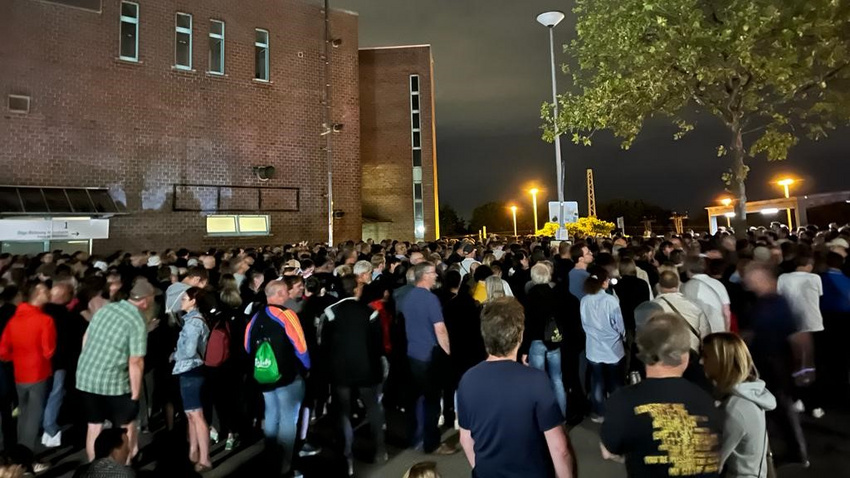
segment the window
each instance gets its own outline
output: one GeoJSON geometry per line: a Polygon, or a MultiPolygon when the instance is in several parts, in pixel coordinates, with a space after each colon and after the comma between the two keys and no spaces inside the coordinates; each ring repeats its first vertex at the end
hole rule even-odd
{"type": "Polygon", "coordinates": [[[269,235],[270,229],[268,215],[210,215],[206,217],[206,226],[207,234],[211,236],[262,236],[269,235]]]}
{"type": "Polygon", "coordinates": [[[256,29],[255,48],[255,58],[256,62],[255,69],[255,79],[263,81],[269,81],[269,32],[261,29],[256,29]]]}
{"type": "Polygon", "coordinates": [[[422,163],[422,153],[421,149],[414,149],[413,152],[413,166],[416,167],[421,167],[422,163]]]}
{"type": "Polygon", "coordinates": [[[175,58],[175,67],[181,69],[192,70],[192,15],[183,13],[176,13],[175,58]]]}
{"type": "Polygon", "coordinates": [[[417,201],[421,201],[423,198],[423,190],[422,185],[421,183],[417,183],[415,184],[414,185],[414,200],[417,201]]]}
{"type": "Polygon", "coordinates": [[[414,235],[417,240],[424,239],[425,235],[424,212],[424,195],[422,181],[422,142],[419,79],[419,75],[410,75],[409,80],[411,117],[411,136],[413,171],[413,192],[414,214],[414,235]]]}
{"type": "Polygon", "coordinates": [[[210,51],[209,54],[209,72],[215,74],[224,74],[224,52],[225,26],[223,21],[213,20],[210,21],[209,44],[210,51]]]}
{"type": "Polygon", "coordinates": [[[138,61],[138,31],[139,9],[138,4],[130,2],[121,2],[120,31],[119,59],[131,61],[138,61]]]}

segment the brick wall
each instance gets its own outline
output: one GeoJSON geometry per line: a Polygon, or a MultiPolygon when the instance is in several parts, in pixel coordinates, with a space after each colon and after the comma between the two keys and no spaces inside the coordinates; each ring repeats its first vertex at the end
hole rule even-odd
{"type": "Polygon", "coordinates": [[[434,119],[433,102],[432,60],[430,46],[366,49],[360,50],[361,140],[361,158],[363,174],[363,216],[391,222],[388,227],[389,237],[410,240],[414,239],[413,170],[411,136],[411,117],[409,76],[415,74],[420,76],[420,101],[422,140],[423,197],[426,240],[434,240],[436,233],[436,155],[433,132],[434,119]]]}
{"type": "MultiPolygon", "coordinates": [[[[101,13],[30,0],[0,1],[0,92],[4,104],[0,116],[0,158],[5,184],[30,185],[106,186],[128,207],[129,216],[112,218],[110,240],[95,241],[94,250],[103,251],[243,244],[250,245],[327,239],[325,139],[321,137],[323,82],[323,17],[319,3],[294,0],[139,0],[139,63],[117,60],[120,0],[104,0],[101,13]],[[171,189],[175,183],[301,187],[299,212],[271,212],[272,238],[206,238],[202,212],[172,212],[171,189]],[[193,14],[193,72],[174,71],[175,12],[193,14]],[[207,74],[209,18],[225,21],[225,77],[207,74]],[[254,28],[270,31],[270,84],[254,81],[254,28]],[[32,96],[30,114],[11,114],[5,106],[8,93],[32,96]],[[251,167],[259,165],[275,165],[277,176],[264,184],[254,177],[251,167]]],[[[356,15],[332,10],[331,20],[332,36],[343,40],[341,47],[332,49],[333,121],[346,124],[342,133],[334,135],[335,203],[347,214],[335,224],[336,239],[359,239],[361,231],[360,205],[358,36],[356,15]]]]}

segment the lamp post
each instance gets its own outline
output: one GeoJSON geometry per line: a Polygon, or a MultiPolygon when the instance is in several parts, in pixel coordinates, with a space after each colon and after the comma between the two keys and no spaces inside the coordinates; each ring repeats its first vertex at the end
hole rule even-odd
{"type": "MultiPolygon", "coordinates": [[[[721,204],[726,207],[730,206],[732,202],[732,199],[728,198],[724,198],[721,200],[721,204]]],[[[731,218],[728,214],[724,214],[726,218],[727,222],[727,228],[731,228],[731,218]]]]}
{"type": "MultiPolygon", "coordinates": [[[[784,194],[786,199],[790,198],[790,191],[789,187],[796,182],[795,180],[790,178],[786,178],[778,181],[777,184],[784,187],[784,194]]],[[[787,215],[788,227],[791,231],[792,225],[791,208],[789,207],[785,210],[787,211],[787,215]]]]}
{"type": "Polygon", "coordinates": [[[513,227],[514,237],[518,237],[517,230],[517,206],[511,206],[510,209],[512,211],[513,223],[513,227]]]}
{"type": "MultiPolygon", "coordinates": [[[[537,21],[542,25],[548,28],[549,33],[552,88],[553,116],[557,123],[558,113],[556,71],[556,64],[554,50],[554,28],[565,18],[565,14],[560,11],[550,11],[542,13],[537,16],[537,21]]],[[[556,122],[554,144],[555,142],[555,152],[557,184],[557,190],[559,206],[558,222],[561,227],[558,229],[559,239],[561,239],[562,229],[565,222],[564,211],[564,179],[563,164],[561,154],[560,134],[556,122]]],[[[537,232],[535,219],[535,234],[537,232]]]]}
{"type": "Polygon", "coordinates": [[[536,236],[538,229],[537,203],[537,195],[539,191],[537,188],[534,188],[529,191],[532,196],[533,208],[533,212],[534,232],[536,236]]]}

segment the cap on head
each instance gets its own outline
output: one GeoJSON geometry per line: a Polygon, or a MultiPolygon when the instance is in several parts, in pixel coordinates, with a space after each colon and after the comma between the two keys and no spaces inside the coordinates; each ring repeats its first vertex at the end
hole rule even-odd
{"type": "Polygon", "coordinates": [[[145,298],[155,296],[155,289],[146,279],[140,278],[135,281],[135,282],[130,292],[130,298],[133,300],[140,300],[145,298]]]}

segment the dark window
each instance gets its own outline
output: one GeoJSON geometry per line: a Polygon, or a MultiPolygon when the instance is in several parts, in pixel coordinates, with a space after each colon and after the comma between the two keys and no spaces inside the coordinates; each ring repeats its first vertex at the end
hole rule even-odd
{"type": "Polygon", "coordinates": [[[121,26],[119,53],[122,59],[134,61],[138,60],[138,5],[130,2],[122,2],[121,7],[121,17],[120,28],[121,26]]]}
{"type": "Polygon", "coordinates": [[[415,183],[414,186],[414,199],[417,200],[422,200],[423,198],[423,193],[422,184],[420,183],[415,183]]]}
{"type": "Polygon", "coordinates": [[[48,212],[44,197],[40,189],[36,188],[20,188],[19,192],[23,201],[25,212],[32,212],[34,213],[39,212],[48,212]]]}
{"type": "Polygon", "coordinates": [[[0,213],[17,213],[24,212],[16,188],[8,187],[0,187],[0,213]]]}
{"type": "Polygon", "coordinates": [[[421,149],[417,149],[413,150],[413,166],[416,167],[420,167],[422,164],[422,153],[421,149]]]}
{"type": "Polygon", "coordinates": [[[411,76],[410,79],[411,87],[411,91],[414,92],[419,92],[419,77],[417,76],[411,76]]]}
{"type": "Polygon", "coordinates": [[[415,128],[420,128],[420,114],[418,113],[413,113],[412,118],[412,127],[415,128]]]}
{"type": "Polygon", "coordinates": [[[416,148],[420,148],[421,146],[421,134],[419,131],[415,131],[414,133],[413,131],[413,147],[416,148]]]}
{"type": "Polygon", "coordinates": [[[419,110],[420,108],[420,102],[419,95],[412,95],[411,98],[411,106],[412,110],[419,110]]]}
{"type": "Polygon", "coordinates": [[[75,213],[91,213],[95,212],[95,208],[93,206],[86,190],[82,189],[67,189],[66,191],[75,213]]]}
{"type": "Polygon", "coordinates": [[[60,212],[65,213],[69,213],[73,211],[63,189],[44,188],[43,191],[49,210],[52,213],[60,212]]]}
{"type": "Polygon", "coordinates": [[[114,213],[118,212],[114,202],[109,194],[107,190],[90,190],[89,194],[98,213],[114,213]]]}
{"type": "Polygon", "coordinates": [[[414,215],[416,220],[422,220],[424,215],[424,211],[423,202],[421,201],[415,201],[414,204],[414,215]]]}

